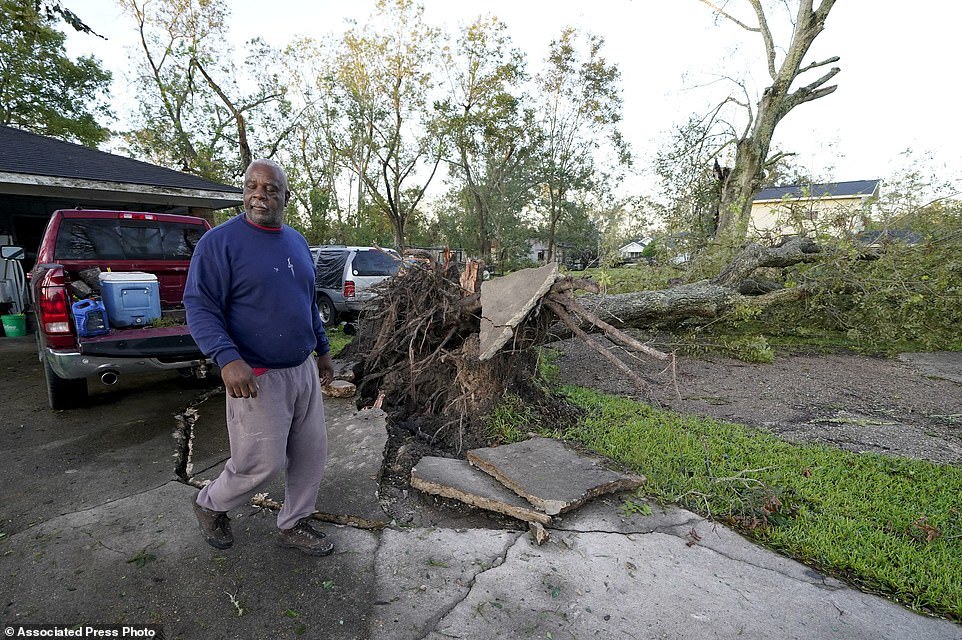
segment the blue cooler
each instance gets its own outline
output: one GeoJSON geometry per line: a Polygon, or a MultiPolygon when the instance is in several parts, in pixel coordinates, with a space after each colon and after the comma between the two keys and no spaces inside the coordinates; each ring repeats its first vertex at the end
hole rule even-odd
{"type": "Polygon", "coordinates": [[[146,326],[161,316],[158,278],[153,274],[142,272],[102,272],[99,277],[101,288],[101,294],[111,327],[146,326]]]}
{"type": "Polygon", "coordinates": [[[84,299],[73,304],[72,308],[77,329],[78,335],[82,337],[90,337],[109,333],[109,323],[105,308],[102,301],[97,299],[84,299]]]}

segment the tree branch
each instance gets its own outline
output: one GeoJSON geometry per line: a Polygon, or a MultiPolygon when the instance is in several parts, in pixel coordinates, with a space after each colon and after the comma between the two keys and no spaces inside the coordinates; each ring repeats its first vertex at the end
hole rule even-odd
{"type": "Polygon", "coordinates": [[[560,305],[550,300],[544,300],[543,304],[555,314],[572,333],[582,339],[585,344],[602,356],[628,377],[640,390],[647,390],[648,386],[634,371],[618,358],[589,337],[560,305]]]}
{"type": "Polygon", "coordinates": [[[775,66],[775,60],[776,56],[773,38],[766,19],[760,0],[750,0],[760,24],[759,30],[763,39],[765,48],[769,74],[773,80],[777,80],[777,72],[775,66]]]}
{"type": "Polygon", "coordinates": [[[840,60],[840,56],[834,56],[819,62],[815,62],[811,63],[798,71],[798,76],[812,69],[834,63],[840,60]]]}
{"type": "Polygon", "coordinates": [[[254,159],[247,139],[246,122],[241,110],[237,108],[231,100],[221,88],[207,72],[203,65],[193,56],[189,64],[197,68],[204,77],[207,83],[211,88],[220,98],[228,109],[232,114],[236,124],[238,135],[237,141],[241,160],[241,172],[243,173],[254,159]]]}
{"type": "Polygon", "coordinates": [[[756,244],[752,244],[747,247],[718,275],[711,282],[717,285],[729,287],[736,287],[756,269],[760,267],[784,267],[803,262],[811,262],[817,259],[817,255],[821,250],[815,242],[808,238],[795,238],[779,247],[769,248],[756,244]]]}
{"type": "Polygon", "coordinates": [[[826,87],[821,86],[840,72],[840,67],[833,67],[830,71],[810,84],[800,88],[786,96],[784,106],[780,113],[782,117],[795,107],[806,102],[814,100],[823,97],[832,93],[837,89],[837,85],[833,85],[826,87]]]}
{"type": "Polygon", "coordinates": [[[756,32],[762,31],[759,27],[752,27],[739,20],[709,0],[699,0],[708,6],[719,15],[729,20],[747,31],[756,32]]]}

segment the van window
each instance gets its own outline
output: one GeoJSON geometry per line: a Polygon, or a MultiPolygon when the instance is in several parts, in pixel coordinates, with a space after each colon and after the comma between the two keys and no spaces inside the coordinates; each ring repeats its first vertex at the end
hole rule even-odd
{"type": "Polygon", "coordinates": [[[151,220],[128,220],[103,218],[89,219],[68,219],[61,220],[57,241],[55,258],[59,260],[189,260],[198,240],[206,230],[203,225],[151,220]]]}
{"type": "Polygon", "coordinates": [[[343,277],[344,267],[350,252],[343,250],[328,250],[320,251],[316,264],[316,286],[322,288],[340,290],[343,286],[343,277]]]}
{"type": "Polygon", "coordinates": [[[396,274],[400,266],[400,262],[394,255],[384,252],[375,250],[357,251],[352,263],[352,271],[354,275],[363,276],[388,276],[396,274]]]}

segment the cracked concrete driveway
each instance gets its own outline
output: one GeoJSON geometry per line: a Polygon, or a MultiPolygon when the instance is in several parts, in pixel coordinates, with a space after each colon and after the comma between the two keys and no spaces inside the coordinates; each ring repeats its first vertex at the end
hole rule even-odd
{"type": "MultiPolygon", "coordinates": [[[[319,524],[337,543],[337,552],[329,558],[310,558],[272,544],[274,513],[252,506],[232,513],[237,544],[227,552],[208,548],[199,535],[188,503],[198,490],[175,475],[175,418],[200,392],[181,389],[171,378],[130,382],[96,395],[88,408],[60,413],[46,409],[41,373],[29,338],[0,340],[0,393],[4,399],[0,469],[4,500],[0,504],[0,621],[5,627],[19,623],[158,623],[168,639],[369,638],[373,639],[458,638],[961,638],[962,626],[922,616],[883,599],[865,594],[751,543],[732,532],[682,510],[653,508],[653,516],[621,515],[617,496],[596,500],[552,523],[550,540],[539,548],[525,531],[502,528],[438,526],[365,529],[328,523],[319,524]]],[[[211,474],[224,459],[223,436],[210,427],[195,448],[211,474]]],[[[350,495],[351,474],[337,475],[321,489],[329,495],[350,495]]],[[[331,403],[331,415],[346,426],[349,403],[331,403]]],[[[344,459],[357,465],[356,450],[344,459]]]]}

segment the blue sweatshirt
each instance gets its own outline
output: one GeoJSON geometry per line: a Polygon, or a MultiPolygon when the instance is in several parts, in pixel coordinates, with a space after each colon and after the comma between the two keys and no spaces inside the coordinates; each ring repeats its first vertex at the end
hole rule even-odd
{"type": "Polygon", "coordinates": [[[242,213],[208,232],[198,241],[191,260],[184,295],[188,326],[192,336],[202,351],[222,368],[238,358],[255,368],[285,368],[300,365],[315,351],[322,356],[329,351],[328,341],[317,309],[315,295],[315,272],[311,254],[306,241],[300,233],[285,225],[279,229],[271,229],[251,224],[242,213]]]}

